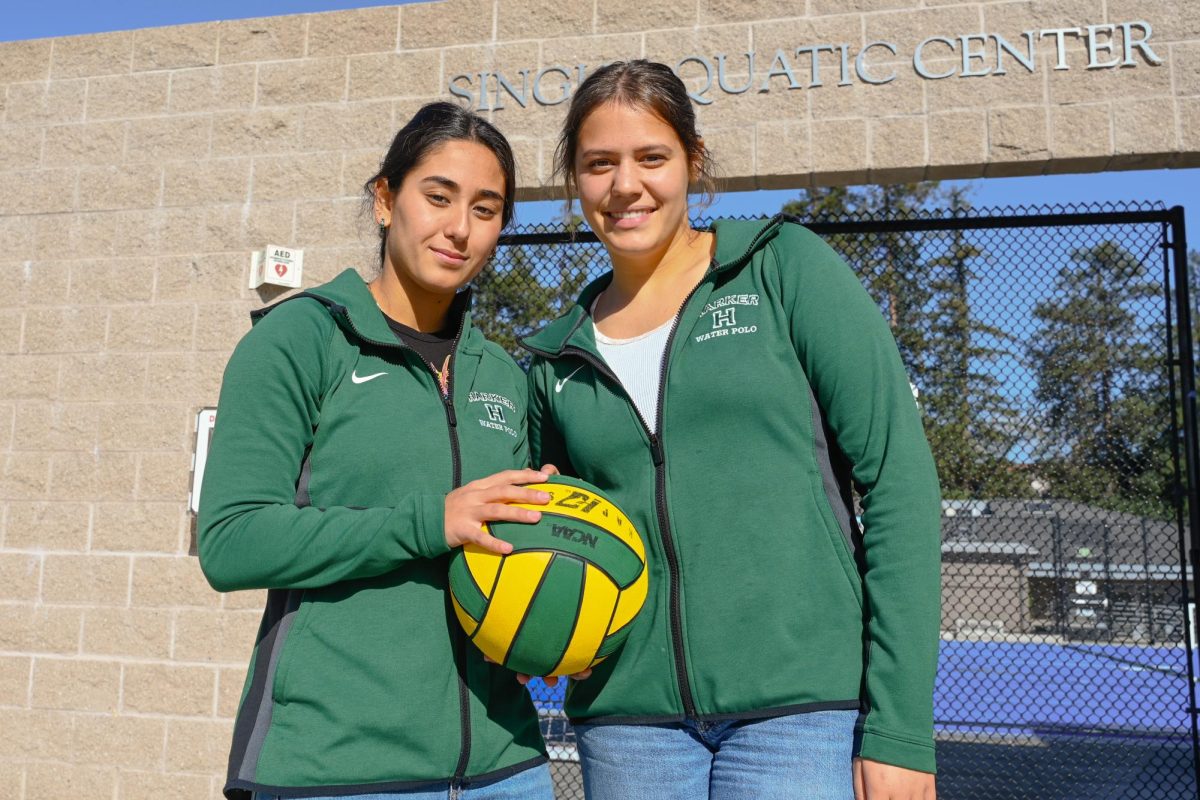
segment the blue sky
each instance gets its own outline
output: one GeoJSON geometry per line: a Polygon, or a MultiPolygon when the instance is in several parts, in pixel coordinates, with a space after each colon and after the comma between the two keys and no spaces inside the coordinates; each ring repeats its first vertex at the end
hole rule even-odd
{"type": "Polygon", "coordinates": [[[160,0],[115,0],[111,2],[86,2],[82,0],[61,0],[48,7],[35,3],[10,2],[0,17],[0,41],[6,41],[184,24],[189,23],[389,5],[405,5],[406,1],[374,2],[370,0],[202,0],[190,3],[164,2],[160,0]]]}
{"type": "MultiPolygon", "coordinates": [[[[49,8],[36,3],[9,3],[0,19],[0,41],[172,25],[195,22],[397,4],[367,0],[207,0],[197,3],[166,3],[161,0],[117,0],[111,3],[77,0],[61,0],[49,8]]],[[[1200,169],[1164,170],[965,181],[975,207],[1113,200],[1160,200],[1168,206],[1181,205],[1188,209],[1187,221],[1193,248],[1200,247],[1200,204],[1197,200],[1197,188],[1200,184],[1200,169]]],[[[710,212],[715,216],[772,213],[795,193],[786,190],[729,194],[720,199],[710,212]]],[[[526,204],[518,216],[529,223],[556,216],[556,203],[526,204]]]]}

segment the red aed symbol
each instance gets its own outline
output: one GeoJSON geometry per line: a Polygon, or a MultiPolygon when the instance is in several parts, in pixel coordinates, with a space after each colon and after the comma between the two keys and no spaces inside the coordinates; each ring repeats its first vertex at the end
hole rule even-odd
{"type": "Polygon", "coordinates": [[[287,267],[285,264],[277,262],[275,265],[275,271],[279,277],[283,277],[287,271],[287,267]]]}

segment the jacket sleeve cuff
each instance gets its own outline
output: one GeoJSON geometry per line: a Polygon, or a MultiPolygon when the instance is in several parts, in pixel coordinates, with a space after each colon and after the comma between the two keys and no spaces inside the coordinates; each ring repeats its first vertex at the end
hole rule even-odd
{"type": "Polygon", "coordinates": [[[435,558],[449,552],[451,548],[446,542],[444,521],[445,499],[442,495],[430,494],[417,497],[417,545],[422,555],[429,558],[435,558]]]}
{"type": "Polygon", "coordinates": [[[863,758],[909,769],[930,773],[936,773],[935,749],[932,742],[917,742],[907,738],[901,738],[876,731],[863,731],[856,755],[863,758]]]}

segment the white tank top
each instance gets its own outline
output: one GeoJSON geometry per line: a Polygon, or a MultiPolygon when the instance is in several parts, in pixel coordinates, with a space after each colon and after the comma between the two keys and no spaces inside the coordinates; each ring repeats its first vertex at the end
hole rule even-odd
{"type": "Polygon", "coordinates": [[[616,375],[631,398],[652,433],[657,433],[657,418],[660,374],[663,354],[674,320],[670,319],[659,327],[635,337],[624,339],[617,339],[606,336],[597,329],[593,320],[592,324],[598,351],[608,365],[616,375]]]}

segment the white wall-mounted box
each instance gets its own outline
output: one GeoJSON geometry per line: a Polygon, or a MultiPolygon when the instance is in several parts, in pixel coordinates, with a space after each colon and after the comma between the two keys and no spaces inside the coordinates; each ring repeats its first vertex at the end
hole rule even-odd
{"type": "Polygon", "coordinates": [[[268,244],[263,251],[252,252],[252,261],[249,288],[254,289],[265,283],[294,288],[300,287],[302,278],[303,250],[282,246],[268,244]]]}

